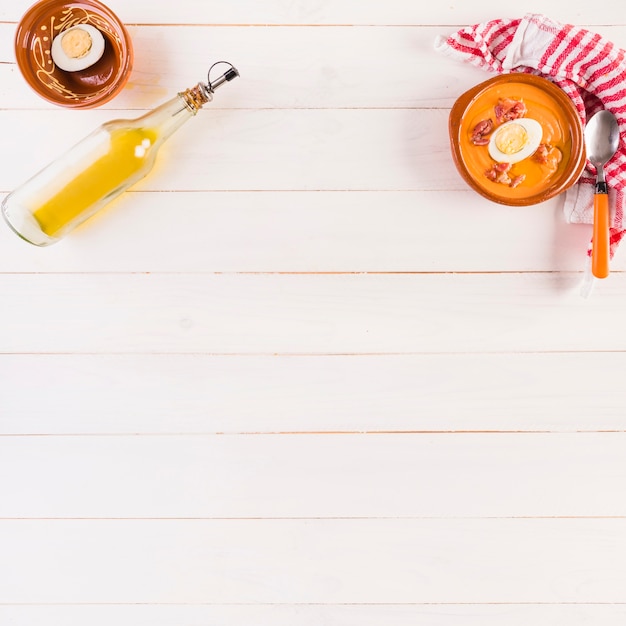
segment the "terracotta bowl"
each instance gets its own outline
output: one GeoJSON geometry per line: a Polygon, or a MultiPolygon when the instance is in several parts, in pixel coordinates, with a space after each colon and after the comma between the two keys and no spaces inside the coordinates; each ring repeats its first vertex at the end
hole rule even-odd
{"type": "Polygon", "coordinates": [[[42,0],[29,8],[18,24],[15,40],[15,50],[18,67],[29,85],[44,99],[60,106],[72,108],[91,108],[99,106],[112,99],[124,87],[131,73],[133,62],[133,51],[132,42],[124,25],[110,9],[97,0],[42,0]],[[52,41],[62,31],[78,24],[90,24],[101,31],[105,40],[105,50],[101,59],[89,68],[78,72],[66,72],[56,66],[50,52],[52,41]]]}
{"type": "Polygon", "coordinates": [[[449,132],[452,155],[459,173],[469,186],[484,197],[501,204],[519,206],[536,204],[547,200],[566,190],[578,180],[585,165],[585,149],[582,123],[574,105],[570,99],[561,89],[545,78],[531,74],[514,73],[499,75],[477,85],[459,97],[452,107],[449,119],[449,132]],[[497,162],[490,158],[486,145],[473,145],[469,139],[481,118],[491,118],[495,125],[493,133],[497,133],[498,121],[493,115],[494,106],[501,97],[514,99],[522,99],[527,108],[525,117],[538,119],[542,127],[542,142],[557,146],[560,159],[557,167],[544,175],[545,168],[538,170],[536,153],[524,162],[512,165],[512,174],[530,168],[525,181],[514,187],[490,180],[486,173],[497,162]]]}

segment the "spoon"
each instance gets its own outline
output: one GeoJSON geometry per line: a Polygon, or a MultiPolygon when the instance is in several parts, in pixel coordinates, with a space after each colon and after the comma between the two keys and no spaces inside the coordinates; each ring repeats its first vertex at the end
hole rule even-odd
{"type": "Polygon", "coordinates": [[[606,110],[602,110],[591,117],[586,126],[584,134],[588,160],[593,164],[597,172],[597,176],[594,197],[594,213],[592,247],[592,274],[597,278],[606,278],[609,273],[609,232],[610,224],[608,196],[608,190],[604,174],[604,166],[613,156],[617,150],[620,138],[617,120],[613,114],[606,110]]]}

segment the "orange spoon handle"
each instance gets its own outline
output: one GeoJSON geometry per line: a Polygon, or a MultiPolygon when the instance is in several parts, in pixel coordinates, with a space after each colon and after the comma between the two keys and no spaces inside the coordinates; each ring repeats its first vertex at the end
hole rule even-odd
{"type": "Polygon", "coordinates": [[[594,198],[594,214],[592,248],[592,274],[597,278],[606,278],[609,274],[609,206],[607,193],[595,193],[594,198]]]}

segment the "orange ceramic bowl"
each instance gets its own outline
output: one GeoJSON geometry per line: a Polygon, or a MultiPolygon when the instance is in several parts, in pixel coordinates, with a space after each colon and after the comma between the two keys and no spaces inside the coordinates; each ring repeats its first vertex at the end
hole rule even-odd
{"type": "Polygon", "coordinates": [[[97,0],[42,0],[29,8],[18,24],[15,40],[15,51],[18,67],[30,87],[44,99],[60,106],[72,108],[91,108],[99,106],[112,99],[124,87],[131,73],[133,62],[133,47],[129,34],[119,18],[107,7],[97,0]],[[105,40],[105,49],[102,58],[89,68],[78,72],[66,72],[57,67],[51,56],[52,40],[63,30],[79,24],[89,24],[101,31],[105,40]]]}
{"type": "Polygon", "coordinates": [[[545,78],[524,72],[499,75],[475,86],[457,99],[452,108],[449,118],[449,131],[452,156],[459,173],[469,186],[484,197],[501,204],[519,206],[536,204],[547,200],[566,190],[578,180],[585,165],[584,133],[581,120],[572,101],[561,89],[545,78]],[[491,119],[493,130],[478,138],[488,141],[495,137],[499,126],[507,120],[496,117],[496,107],[507,100],[523,102],[526,111],[522,116],[538,121],[541,126],[540,150],[513,164],[505,177],[493,181],[495,168],[504,158],[494,160],[487,145],[477,145],[471,140],[481,122],[491,119]],[[541,160],[541,153],[548,150],[550,159],[541,160]]]}

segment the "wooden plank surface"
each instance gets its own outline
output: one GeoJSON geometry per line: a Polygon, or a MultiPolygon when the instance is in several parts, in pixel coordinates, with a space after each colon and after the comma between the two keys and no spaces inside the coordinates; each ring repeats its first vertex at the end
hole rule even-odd
{"type": "Polygon", "coordinates": [[[584,332],[612,302],[623,306],[625,273],[617,273],[597,289],[605,296],[584,301],[580,295],[581,275],[564,273],[460,274],[172,274],[8,274],[0,277],[0,288],[5,296],[0,341],[3,353],[66,353],[307,354],[383,354],[492,352],[621,351],[626,347],[626,337],[618,336],[611,325],[596,326],[593,333],[584,332]],[[35,306],[34,292],[45,307],[35,306]]]}
{"type": "MultiPolygon", "coordinates": [[[[331,109],[333,110],[202,110],[160,149],[158,161],[151,176],[137,183],[134,189],[167,191],[216,190],[276,191],[307,190],[435,190],[468,188],[450,161],[447,134],[447,112],[443,110],[407,111],[331,109]]],[[[17,111],[0,111],[0,124],[26,136],[37,120],[48,120],[30,142],[15,143],[11,158],[0,171],[0,189],[11,191],[111,116],[110,112],[100,111],[77,119],[74,111],[58,110],[47,112],[17,111]]],[[[137,117],[130,112],[118,111],[116,117],[137,117]]]]}
{"type": "Polygon", "coordinates": [[[238,65],[242,77],[217,94],[214,101],[166,144],[153,175],[64,241],[44,250],[26,244],[0,228],[0,625],[5,626],[151,625],[368,626],[622,625],[626,616],[626,533],[623,488],[626,472],[625,342],[618,326],[626,304],[626,256],[618,249],[609,279],[596,283],[591,298],[580,297],[591,226],[566,224],[562,197],[525,209],[490,204],[467,188],[451,163],[447,131],[449,110],[458,95],[490,74],[441,56],[434,51],[435,37],[476,22],[534,12],[591,28],[626,49],[626,10],[599,11],[586,2],[532,1],[520,10],[479,0],[462,4],[425,5],[404,0],[181,1],[111,0],[108,4],[130,27],[136,61],[126,90],[99,110],[65,111],[43,101],[28,88],[15,63],[13,38],[17,21],[32,2],[20,0],[0,4],[0,127],[4,130],[0,191],[4,195],[99,124],[115,117],[135,117],[205,77],[209,62],[225,58],[238,65]]]}
{"type": "MultiPolygon", "coordinates": [[[[491,77],[490,73],[442,56],[434,50],[435,38],[452,33],[456,29],[439,25],[384,28],[361,26],[341,26],[325,28],[307,26],[250,28],[245,26],[213,27],[188,25],[172,26],[153,25],[129,27],[135,48],[133,71],[126,88],[115,99],[102,106],[101,110],[140,109],[150,108],[187,86],[206,78],[208,68],[213,61],[225,58],[236,64],[243,79],[218,92],[209,108],[274,109],[344,108],[357,109],[372,108],[403,109],[449,108],[459,95],[477,83],[491,77]]],[[[50,112],[58,110],[40,98],[28,87],[16,68],[13,47],[14,23],[0,23],[0,104],[2,108],[43,109],[50,112]]],[[[626,48],[626,26],[603,25],[594,27],[594,31],[626,48]]],[[[83,118],[97,117],[94,111],[80,111],[83,118]]]]}
{"type": "MultiPolygon", "coordinates": [[[[591,236],[591,225],[566,223],[562,197],[525,209],[485,203],[468,190],[440,191],[322,192],[186,192],[180,195],[156,192],[131,192],[61,242],[44,250],[25,245],[7,229],[0,230],[0,272],[32,273],[113,272],[183,272],[187,273],[216,272],[246,273],[251,272],[451,272],[582,271],[586,262],[586,252],[591,236]],[[445,233],[445,239],[434,237],[432,233],[445,233]],[[115,254],[111,254],[112,241],[115,245],[115,254]]],[[[616,255],[611,271],[623,271],[626,267],[624,255],[616,255]]]]}
{"type": "MultiPolygon", "coordinates": [[[[102,108],[148,108],[195,82],[206,79],[210,63],[224,57],[237,65],[243,79],[216,94],[212,108],[380,108],[444,106],[460,94],[458,82],[453,80],[456,62],[442,59],[440,66],[449,70],[437,72],[431,61],[436,36],[443,32],[440,27],[421,28],[403,27],[388,29],[349,26],[330,28],[309,27],[251,28],[242,26],[224,27],[181,26],[169,27],[156,25],[145,27],[129,27],[136,51],[132,74],[124,91],[102,108]],[[414,61],[407,65],[407,57],[414,61]]],[[[0,22],[0,102],[29,109],[37,108],[54,109],[33,92],[15,69],[13,46],[14,24],[0,22]]],[[[462,76],[467,88],[473,85],[472,76],[484,76],[483,72],[474,69],[462,76]]],[[[610,30],[615,37],[624,36],[624,28],[617,27],[610,30]]]]}
{"type": "MultiPolygon", "coordinates": [[[[528,12],[547,13],[557,19],[596,25],[611,23],[626,23],[619,12],[613,12],[610,19],[582,0],[574,0],[565,4],[559,0],[554,0],[548,5],[538,0],[530,0],[520,7],[495,7],[487,0],[475,0],[470,4],[442,4],[425,6],[400,0],[392,0],[382,4],[374,0],[297,0],[293,1],[269,0],[262,5],[252,0],[229,3],[224,3],[217,0],[187,0],[183,2],[154,4],[148,0],[109,0],[108,4],[126,23],[151,24],[155,23],[178,24],[246,24],[259,26],[289,24],[314,24],[331,26],[337,24],[362,24],[383,26],[437,24],[463,25],[500,17],[515,18],[528,12]]],[[[32,0],[15,0],[0,7],[0,21],[17,21],[26,9],[32,4],[32,0]]]]}
{"type": "Polygon", "coordinates": [[[150,520],[0,520],[0,549],[12,568],[0,590],[0,602],[62,604],[159,604],[278,604],[368,604],[443,603],[610,603],[623,601],[623,563],[626,558],[626,520],[622,519],[356,519],[150,520]]]}
{"type": "Polygon", "coordinates": [[[423,432],[568,432],[626,431],[626,392],[621,384],[626,358],[623,352],[544,352],[532,353],[300,356],[213,356],[204,354],[114,355],[40,354],[0,355],[0,430],[7,435],[148,434],[332,433],[423,432]],[[50,420],[50,407],[64,407],[50,420]]]}
{"type": "Polygon", "coordinates": [[[112,623],[121,626],[134,626],[138,623],[149,623],[155,626],[169,626],[173,623],[183,626],[195,626],[216,621],[225,626],[246,626],[253,622],[259,626],[316,626],[323,624],[334,626],[386,626],[391,623],[400,626],[412,626],[423,623],[438,626],[457,624],[465,626],[499,626],[504,622],[510,626],[525,626],[529,623],[542,624],[566,623],[572,626],[586,626],[590,623],[601,623],[607,626],[621,626],[626,618],[626,607],[622,604],[511,604],[420,604],[412,603],[400,605],[368,604],[364,605],[328,604],[257,604],[251,605],[167,605],[119,605],[105,604],[60,606],[56,605],[0,606],[0,618],[15,626],[83,626],[86,622],[96,626],[107,626],[112,623]]]}
{"type": "Polygon", "coordinates": [[[4,493],[0,505],[0,519],[105,518],[211,519],[338,518],[353,519],[446,518],[579,517],[626,518],[626,501],[614,497],[626,478],[626,433],[437,433],[351,433],[290,433],[233,435],[77,436],[33,436],[0,438],[0,474],[20,476],[20,490],[4,493]]]}

